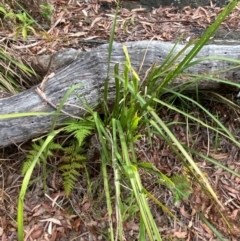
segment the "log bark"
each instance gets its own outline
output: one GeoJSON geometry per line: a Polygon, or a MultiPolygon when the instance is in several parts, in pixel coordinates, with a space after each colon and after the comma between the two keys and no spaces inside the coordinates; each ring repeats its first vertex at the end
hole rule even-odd
{"type": "MultiPolygon", "coordinates": [[[[37,85],[23,92],[8,98],[0,99],[0,147],[4,147],[13,143],[23,142],[43,134],[49,131],[51,124],[52,116],[34,116],[19,118],[1,119],[1,115],[14,113],[33,112],[53,112],[57,110],[49,104],[50,102],[57,106],[71,86],[76,84],[83,83],[78,89],[70,95],[65,104],[63,110],[66,112],[80,117],[87,113],[84,108],[87,104],[92,107],[98,106],[103,97],[104,83],[106,78],[108,67],[108,45],[103,45],[91,51],[84,53],[74,62],[56,74],[46,82],[44,93],[49,103],[43,100],[36,91],[37,85]]],[[[174,45],[171,43],[155,41],[126,42],[132,65],[137,72],[143,80],[147,72],[154,63],[162,64],[174,45]]],[[[227,45],[206,45],[200,52],[196,59],[208,56],[220,56],[238,59],[240,55],[240,47],[227,45]]],[[[119,62],[122,69],[125,58],[121,43],[114,43],[110,66],[109,97],[110,102],[114,101],[115,88],[114,84],[113,71],[114,65],[119,62]]],[[[187,70],[188,73],[199,74],[210,74],[215,71],[225,69],[229,67],[229,63],[223,61],[209,60],[193,66],[187,70]]],[[[240,71],[239,68],[221,73],[218,77],[230,79],[234,81],[239,82],[240,71]]],[[[215,82],[203,80],[198,83],[198,87],[202,89],[218,88],[219,84],[215,82]]],[[[70,116],[62,114],[58,120],[58,124],[70,116]]],[[[185,45],[178,45],[173,54],[178,53],[185,45]]],[[[184,81],[183,79],[176,79],[173,84],[180,83],[184,81]]]]}

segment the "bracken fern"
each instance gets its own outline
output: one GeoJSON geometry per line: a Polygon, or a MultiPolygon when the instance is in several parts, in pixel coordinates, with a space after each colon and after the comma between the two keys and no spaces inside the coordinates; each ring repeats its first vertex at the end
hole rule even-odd
{"type": "Polygon", "coordinates": [[[73,119],[66,122],[65,121],[65,126],[64,130],[69,134],[73,134],[76,139],[72,142],[70,146],[65,148],[64,149],[65,154],[62,158],[63,163],[62,164],[59,168],[59,170],[63,171],[62,175],[63,179],[63,183],[65,192],[67,197],[69,196],[80,174],[79,171],[80,168],[84,167],[84,162],[86,161],[86,157],[82,154],[83,152],[82,147],[84,143],[85,138],[91,134],[95,128],[95,124],[92,117],[87,117],[83,120],[75,120],[73,119]]]}
{"type": "MultiPolygon", "coordinates": [[[[44,142],[44,140],[43,139],[39,139],[37,143],[36,142],[32,144],[32,150],[30,150],[26,157],[26,159],[24,163],[23,164],[22,171],[22,175],[26,175],[25,174],[28,170],[33,160],[40,150],[44,142]]],[[[53,156],[53,154],[51,150],[57,150],[62,149],[61,145],[53,142],[54,141],[50,142],[48,148],[44,150],[40,156],[40,157],[37,164],[40,164],[40,161],[46,162],[48,157],[51,156],[53,156]]]]}
{"type": "Polygon", "coordinates": [[[65,153],[64,155],[61,159],[62,163],[58,169],[62,171],[63,183],[64,189],[67,197],[69,196],[71,192],[74,187],[78,177],[80,176],[79,169],[83,168],[86,158],[85,156],[80,153],[82,153],[82,149],[75,140],[72,145],[63,149],[65,153]]]}
{"type": "MultiPolygon", "coordinates": [[[[66,195],[68,197],[74,187],[78,177],[80,174],[78,170],[84,166],[84,162],[86,158],[83,154],[82,146],[86,137],[90,135],[95,128],[95,125],[92,117],[87,117],[83,120],[69,120],[63,124],[65,125],[62,130],[67,133],[71,135],[72,133],[75,138],[71,141],[69,146],[63,147],[59,144],[55,143],[53,140],[49,143],[48,148],[44,149],[39,158],[37,165],[41,162],[46,166],[47,161],[48,157],[53,156],[53,150],[60,150],[64,152],[61,158],[62,163],[58,169],[62,172],[62,176],[64,181],[63,184],[66,195]]],[[[32,163],[32,162],[39,152],[45,140],[41,139],[36,142],[32,144],[32,148],[27,155],[22,170],[22,175],[25,175],[32,163]]]]}
{"type": "Polygon", "coordinates": [[[73,134],[76,139],[77,139],[79,146],[82,146],[84,139],[91,134],[96,127],[92,116],[88,117],[85,118],[87,119],[82,120],[77,120],[73,119],[69,121],[65,122],[65,131],[68,133],[73,134]]]}
{"type": "Polygon", "coordinates": [[[186,201],[189,197],[192,191],[192,188],[190,184],[187,176],[183,175],[174,175],[171,179],[174,184],[175,184],[175,191],[173,188],[172,191],[174,196],[174,200],[175,204],[177,204],[181,202],[181,200],[186,199],[186,201]]]}

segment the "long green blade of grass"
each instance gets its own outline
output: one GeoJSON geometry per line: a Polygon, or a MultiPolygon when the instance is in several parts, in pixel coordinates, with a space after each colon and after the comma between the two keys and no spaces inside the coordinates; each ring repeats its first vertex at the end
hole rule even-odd
{"type": "Polygon", "coordinates": [[[198,214],[199,214],[201,220],[205,223],[206,223],[206,224],[213,232],[219,239],[221,241],[228,241],[228,239],[223,238],[223,237],[217,229],[205,218],[203,214],[199,212],[198,214]]]}
{"type": "Polygon", "coordinates": [[[110,236],[110,240],[113,241],[114,241],[114,235],[112,217],[113,211],[112,206],[110,192],[109,182],[107,172],[107,165],[110,163],[108,163],[111,159],[112,158],[109,154],[109,153],[106,142],[111,143],[111,139],[106,131],[103,126],[101,120],[98,115],[97,113],[93,113],[93,115],[96,125],[98,133],[98,136],[100,140],[102,150],[101,155],[101,162],[102,172],[104,184],[105,195],[107,204],[108,214],[108,219],[110,236]]]}
{"type": "Polygon", "coordinates": [[[217,17],[215,21],[205,32],[196,44],[179,64],[175,66],[175,70],[170,72],[164,79],[160,84],[158,88],[160,90],[162,89],[171,81],[180,73],[185,69],[189,66],[188,65],[192,60],[199,52],[202,48],[214,34],[216,32],[220,25],[231,12],[235,7],[238,4],[239,0],[231,0],[227,6],[224,9],[217,17]]]}
{"type": "Polygon", "coordinates": [[[183,111],[182,111],[175,107],[165,102],[158,99],[155,99],[153,100],[160,104],[169,108],[170,109],[174,110],[179,113],[201,124],[201,125],[213,130],[218,133],[226,137],[232,141],[237,145],[240,147],[240,143],[239,143],[231,132],[212,114],[201,105],[197,102],[190,98],[186,96],[171,90],[168,91],[171,92],[175,94],[175,95],[187,100],[193,103],[205,112],[221,129],[222,131],[219,130],[205,123],[201,120],[183,111]]]}
{"type": "Polygon", "coordinates": [[[117,132],[116,119],[112,119],[113,142],[112,146],[113,148],[113,152],[112,156],[113,160],[113,167],[115,184],[116,204],[115,206],[116,210],[116,223],[117,221],[116,236],[115,238],[117,241],[118,237],[120,241],[123,241],[124,236],[123,227],[122,209],[121,211],[122,204],[121,197],[120,178],[120,169],[117,161],[122,159],[121,158],[120,155],[118,151],[118,143],[117,132]]]}
{"type": "Polygon", "coordinates": [[[31,176],[35,166],[44,150],[53,139],[56,135],[62,131],[62,129],[60,129],[49,133],[49,134],[45,141],[40,150],[34,159],[24,177],[21,188],[18,201],[18,213],[17,217],[18,229],[18,241],[22,241],[24,240],[24,236],[23,217],[23,213],[24,199],[28,186],[31,176]]]}
{"type": "MultiPolygon", "coordinates": [[[[108,85],[110,69],[111,58],[113,46],[115,32],[117,20],[117,17],[119,9],[120,2],[121,1],[117,0],[117,3],[116,10],[113,22],[113,24],[111,32],[109,41],[108,54],[108,62],[107,75],[104,86],[104,102],[107,103],[108,97],[108,85]]],[[[105,109],[104,107],[105,111],[106,111],[106,107],[105,109]]],[[[105,107],[105,105],[103,106],[105,107]]]]}
{"type": "MultiPolygon", "coordinates": [[[[159,232],[155,222],[152,216],[152,214],[146,199],[146,196],[144,192],[144,189],[141,183],[141,179],[136,165],[133,164],[130,158],[128,149],[126,139],[119,121],[116,121],[117,125],[117,130],[119,134],[121,147],[122,151],[123,161],[123,166],[130,180],[133,191],[140,210],[141,217],[145,226],[148,236],[151,241],[157,240],[160,241],[162,240],[159,232]]],[[[135,154],[135,150],[131,148],[131,154],[135,154]]],[[[136,162],[136,159],[132,161],[136,162]]]]}
{"type": "Polygon", "coordinates": [[[238,173],[229,168],[222,164],[218,161],[197,151],[192,148],[190,148],[186,146],[184,147],[192,153],[200,157],[204,160],[205,160],[210,163],[214,164],[214,165],[219,167],[228,172],[240,178],[240,173],[238,173]]]}
{"type": "Polygon", "coordinates": [[[207,189],[217,203],[222,207],[224,207],[223,206],[216,195],[212,188],[207,179],[201,171],[194,161],[190,156],[185,149],[173,134],[167,127],[163,122],[156,114],[155,112],[151,111],[151,114],[155,120],[156,121],[151,120],[150,122],[155,129],[160,133],[162,132],[160,128],[161,128],[166,132],[169,137],[175,144],[186,159],[193,168],[197,174],[201,177],[201,179],[205,185],[207,189]]]}
{"type": "Polygon", "coordinates": [[[5,114],[1,115],[3,114],[0,115],[0,119],[8,119],[19,118],[23,117],[36,116],[45,116],[54,115],[57,113],[53,112],[48,113],[50,112],[25,112],[23,113],[17,113],[5,114]]]}
{"type": "MultiPolygon", "coordinates": [[[[162,132],[162,131],[166,132],[168,136],[175,144],[179,150],[193,168],[195,171],[201,178],[207,189],[217,203],[222,207],[223,207],[221,203],[218,199],[215,193],[211,187],[207,179],[198,167],[194,161],[189,155],[182,145],[181,144],[173,134],[167,126],[160,118],[153,109],[149,106],[147,106],[147,109],[153,118],[155,120],[150,120],[149,122],[156,130],[160,135],[162,132]]],[[[143,107],[144,106],[146,105],[146,102],[140,94],[137,94],[137,98],[143,107]]],[[[129,84],[129,91],[134,93],[133,87],[129,84]]]]}

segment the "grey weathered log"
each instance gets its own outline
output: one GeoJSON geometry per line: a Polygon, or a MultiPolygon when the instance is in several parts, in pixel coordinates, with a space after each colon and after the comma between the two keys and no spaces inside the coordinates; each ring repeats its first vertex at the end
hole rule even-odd
{"type": "MultiPolygon", "coordinates": [[[[59,72],[52,78],[48,80],[45,86],[44,93],[48,101],[58,105],[63,97],[72,85],[83,83],[75,92],[71,94],[64,106],[64,111],[77,116],[83,116],[87,112],[83,109],[86,103],[92,107],[98,106],[103,97],[104,84],[107,73],[108,65],[108,45],[103,45],[89,52],[85,53],[74,62],[59,72]]],[[[25,141],[41,135],[49,131],[52,119],[50,116],[34,116],[30,117],[7,119],[0,119],[0,147],[6,146],[12,143],[17,143],[25,141]]],[[[132,65],[138,72],[142,80],[151,66],[155,63],[161,64],[169,53],[173,46],[172,43],[153,41],[126,42],[132,65]]],[[[43,100],[36,92],[36,86],[32,88],[9,98],[0,99],[0,115],[4,114],[28,112],[53,112],[56,110],[43,100]]],[[[216,45],[206,45],[196,57],[199,58],[209,56],[217,56],[230,57],[238,59],[240,55],[240,46],[216,45]]],[[[113,68],[116,63],[125,63],[125,56],[122,49],[122,44],[118,43],[114,43],[110,67],[109,97],[109,101],[114,101],[114,96],[115,90],[113,74],[113,68]]],[[[223,61],[210,60],[194,66],[187,70],[189,73],[200,74],[206,74],[229,67],[229,64],[223,61]]],[[[230,71],[227,71],[221,74],[220,77],[239,81],[240,73],[239,69],[230,71]]],[[[198,87],[203,89],[210,88],[217,88],[219,83],[204,80],[199,82],[198,87]]],[[[58,120],[58,124],[70,116],[62,115],[58,120]]],[[[179,52],[184,46],[179,44],[173,53],[179,52]]],[[[173,83],[180,83],[184,80],[178,79],[173,83]]]]}

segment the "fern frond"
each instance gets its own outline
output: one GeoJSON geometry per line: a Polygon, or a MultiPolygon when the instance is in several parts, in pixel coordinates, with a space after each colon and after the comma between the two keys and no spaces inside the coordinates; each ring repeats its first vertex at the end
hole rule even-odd
{"type": "Polygon", "coordinates": [[[69,196],[75,185],[77,181],[80,174],[79,170],[84,167],[84,163],[86,159],[86,157],[81,154],[82,150],[80,146],[75,142],[70,146],[65,148],[65,154],[62,158],[63,163],[61,164],[59,168],[62,172],[63,182],[63,186],[67,197],[69,196]]]}
{"type": "Polygon", "coordinates": [[[91,134],[95,128],[95,124],[92,117],[88,117],[88,118],[78,121],[80,120],[75,120],[75,119],[65,122],[66,128],[65,126],[65,131],[68,133],[72,133],[74,136],[78,141],[79,146],[82,146],[82,144],[85,138],[91,134]]]}
{"type": "MultiPolygon", "coordinates": [[[[23,164],[22,171],[22,175],[26,175],[25,174],[29,168],[36,155],[37,155],[40,150],[42,145],[43,145],[44,141],[43,139],[39,139],[38,142],[34,142],[32,145],[32,150],[30,150],[26,157],[26,158],[23,164]]],[[[53,155],[52,151],[50,150],[62,149],[62,146],[59,144],[52,141],[53,142],[49,143],[49,146],[47,150],[45,149],[40,156],[38,161],[37,164],[41,163],[39,162],[42,161],[46,161],[48,157],[53,155]]]]}
{"type": "MultiPolygon", "coordinates": [[[[60,166],[59,169],[60,170],[66,171],[64,172],[70,171],[74,168],[75,169],[79,169],[83,167],[83,165],[79,163],[75,163],[77,162],[70,164],[68,163],[60,166]]],[[[65,173],[61,174],[64,175],[64,174],[65,173]]]]}
{"type": "Polygon", "coordinates": [[[174,200],[175,202],[179,202],[183,199],[188,199],[192,191],[192,188],[186,176],[184,175],[176,175],[171,178],[171,179],[175,185],[174,200]]]}
{"type": "Polygon", "coordinates": [[[29,168],[31,164],[33,159],[27,156],[25,162],[23,164],[21,173],[23,177],[29,168]]]}

